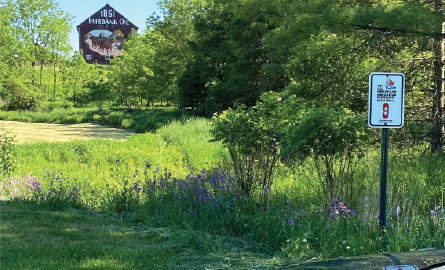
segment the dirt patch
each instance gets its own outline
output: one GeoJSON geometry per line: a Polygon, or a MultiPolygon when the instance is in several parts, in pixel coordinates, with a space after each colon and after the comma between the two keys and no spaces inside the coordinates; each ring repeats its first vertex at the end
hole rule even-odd
{"type": "Polygon", "coordinates": [[[98,138],[107,138],[117,140],[125,140],[134,133],[128,131],[105,126],[97,125],[89,123],[77,124],[56,124],[34,123],[30,123],[11,121],[0,121],[0,126],[2,126],[16,136],[16,143],[18,144],[42,142],[63,142],[75,140],[84,140],[98,138]]]}

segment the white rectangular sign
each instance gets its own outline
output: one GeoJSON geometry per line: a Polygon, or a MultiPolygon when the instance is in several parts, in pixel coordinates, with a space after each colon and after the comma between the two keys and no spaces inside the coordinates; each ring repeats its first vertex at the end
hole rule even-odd
{"type": "Polygon", "coordinates": [[[368,125],[372,128],[401,128],[404,123],[404,104],[405,82],[405,76],[401,73],[392,73],[372,72],[369,77],[369,97],[368,120],[368,125]]]}

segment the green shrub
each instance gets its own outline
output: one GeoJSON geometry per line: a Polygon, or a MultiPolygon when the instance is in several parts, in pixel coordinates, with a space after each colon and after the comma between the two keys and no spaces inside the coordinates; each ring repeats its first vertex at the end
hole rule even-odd
{"type": "Polygon", "coordinates": [[[73,107],[72,103],[69,103],[65,101],[50,101],[52,102],[48,102],[45,106],[46,110],[44,111],[52,111],[56,109],[66,109],[64,110],[70,109],[73,107]]]}
{"type": "Polygon", "coordinates": [[[75,115],[75,123],[82,123],[87,121],[87,117],[84,115],[78,114],[80,115],[75,115]]]}
{"type": "Polygon", "coordinates": [[[133,127],[135,123],[133,119],[123,119],[121,125],[121,127],[125,129],[129,129],[133,127]]]}
{"type": "Polygon", "coordinates": [[[11,171],[15,169],[17,161],[16,157],[14,141],[14,136],[13,136],[7,131],[2,127],[0,127],[0,172],[3,174],[7,174],[11,171]]]}
{"type": "Polygon", "coordinates": [[[309,110],[301,113],[296,117],[296,121],[289,127],[287,134],[284,140],[283,151],[284,155],[291,160],[295,160],[303,165],[302,170],[307,170],[306,166],[310,164],[315,167],[317,173],[319,190],[311,177],[307,177],[322,201],[326,204],[333,198],[337,197],[351,201],[353,197],[354,170],[357,165],[359,160],[365,155],[365,149],[369,138],[365,131],[365,121],[363,116],[354,114],[348,111],[344,110],[337,111],[333,109],[319,108],[320,109],[309,110]],[[309,159],[312,161],[303,163],[309,159]]]}
{"type": "Polygon", "coordinates": [[[68,117],[67,115],[63,121],[62,119],[62,123],[76,123],[76,119],[75,116],[71,115],[68,115],[68,117]]]}
{"type": "Polygon", "coordinates": [[[93,119],[95,121],[99,121],[101,119],[101,115],[97,114],[94,114],[93,119]]]}
{"type": "Polygon", "coordinates": [[[0,96],[7,100],[7,110],[26,110],[37,111],[41,105],[42,97],[37,93],[39,92],[36,86],[24,84],[22,81],[10,80],[3,82],[3,86],[1,89],[0,96]]]}
{"type": "Polygon", "coordinates": [[[234,171],[238,181],[241,192],[245,194],[253,194],[261,186],[262,192],[265,196],[269,191],[278,159],[279,149],[278,135],[282,133],[286,125],[286,108],[293,108],[295,104],[294,96],[284,99],[279,95],[275,93],[267,93],[262,96],[262,101],[257,104],[254,108],[247,108],[243,105],[234,110],[225,111],[221,114],[214,117],[213,129],[211,131],[214,137],[213,141],[222,141],[223,145],[228,149],[231,158],[234,171]]]}

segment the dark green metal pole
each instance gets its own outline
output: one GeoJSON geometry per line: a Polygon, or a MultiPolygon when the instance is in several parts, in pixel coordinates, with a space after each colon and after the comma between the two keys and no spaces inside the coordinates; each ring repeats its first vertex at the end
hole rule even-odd
{"type": "Polygon", "coordinates": [[[382,138],[381,161],[381,165],[380,188],[380,207],[379,216],[380,224],[382,231],[383,236],[386,231],[386,215],[387,193],[387,177],[388,157],[389,135],[389,128],[382,128],[382,138]]]}

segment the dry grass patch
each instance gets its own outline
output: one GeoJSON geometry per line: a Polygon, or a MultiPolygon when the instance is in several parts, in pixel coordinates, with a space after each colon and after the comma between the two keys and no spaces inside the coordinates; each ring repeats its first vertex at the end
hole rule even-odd
{"type": "Polygon", "coordinates": [[[35,123],[31,123],[12,121],[0,121],[0,126],[3,125],[5,129],[11,131],[16,137],[16,143],[20,144],[42,142],[63,142],[75,140],[84,140],[98,138],[107,138],[117,140],[125,140],[134,133],[128,131],[105,126],[97,125],[89,123],[77,124],[55,124],[35,123]]]}

